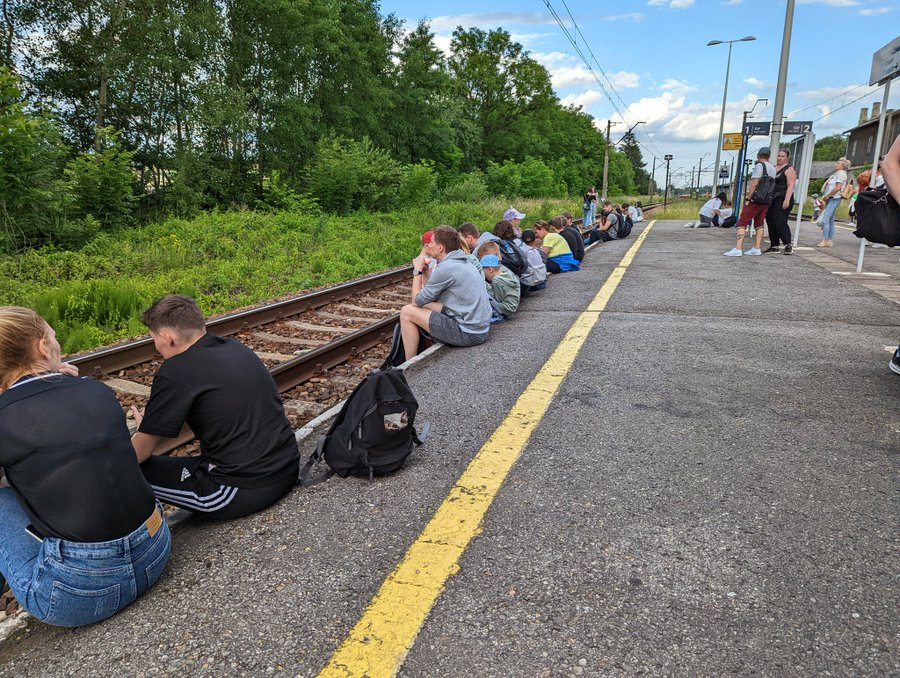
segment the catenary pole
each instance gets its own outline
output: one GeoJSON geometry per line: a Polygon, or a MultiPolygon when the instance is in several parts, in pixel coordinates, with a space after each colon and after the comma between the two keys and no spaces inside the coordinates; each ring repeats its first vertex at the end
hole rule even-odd
{"type": "Polygon", "coordinates": [[[783,114],[791,38],[795,0],[787,0],[783,37],[777,86],[774,106],[770,140],[770,146],[773,156],[777,155],[783,126],[783,114]]]}
{"type": "Polygon", "coordinates": [[[610,135],[611,125],[618,124],[609,120],[607,122],[606,145],[604,157],[604,163],[601,200],[606,200],[608,195],[607,190],[608,171],[609,159],[610,135]]]}

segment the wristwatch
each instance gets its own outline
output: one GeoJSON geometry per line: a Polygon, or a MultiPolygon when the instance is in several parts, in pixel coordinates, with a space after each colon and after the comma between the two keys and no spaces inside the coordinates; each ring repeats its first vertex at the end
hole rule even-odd
{"type": "Polygon", "coordinates": [[[420,276],[423,274],[422,271],[415,269],[413,271],[413,276],[420,276]]]}

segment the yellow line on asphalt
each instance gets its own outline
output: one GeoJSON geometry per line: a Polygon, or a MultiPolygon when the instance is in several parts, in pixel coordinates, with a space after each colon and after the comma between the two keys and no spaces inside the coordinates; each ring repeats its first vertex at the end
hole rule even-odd
{"type": "Polygon", "coordinates": [[[475,456],[427,525],[383,584],[359,620],[319,674],[320,678],[352,677],[383,678],[394,676],[401,666],[448,578],[459,570],[459,560],[472,539],[481,532],[483,519],[492,502],[573,364],[577,355],[654,224],[654,219],[643,230],[584,311],[577,318],[555,350],[516,402],[507,416],[475,456]]]}

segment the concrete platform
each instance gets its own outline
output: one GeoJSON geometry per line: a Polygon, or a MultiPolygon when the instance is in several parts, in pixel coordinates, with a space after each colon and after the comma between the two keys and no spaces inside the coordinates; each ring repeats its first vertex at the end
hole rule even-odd
{"type": "MultiPolygon", "coordinates": [[[[464,553],[399,671],[400,676],[733,675],[891,675],[900,672],[896,641],[898,598],[897,452],[900,448],[900,377],[888,371],[888,347],[900,340],[897,305],[866,287],[797,256],[722,257],[733,244],[733,231],[681,229],[681,222],[659,222],[651,230],[484,519],[483,529],[464,553]]],[[[294,493],[263,514],[219,525],[192,520],[175,530],[172,562],[155,589],[117,617],[85,629],[61,630],[32,622],[0,645],[0,675],[317,675],[476,454],[635,240],[631,238],[592,251],[582,271],[554,277],[548,290],[527,300],[515,320],[496,327],[489,342],[479,348],[442,350],[408,376],[420,402],[420,417],[432,421],[431,437],[399,475],[374,480],[338,479],[294,493]]]]}

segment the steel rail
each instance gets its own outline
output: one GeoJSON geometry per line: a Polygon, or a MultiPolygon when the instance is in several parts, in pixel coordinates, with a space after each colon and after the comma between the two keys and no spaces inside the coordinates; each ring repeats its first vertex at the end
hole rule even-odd
{"type": "MultiPolygon", "coordinates": [[[[221,336],[227,336],[250,328],[269,323],[341,300],[359,293],[368,292],[409,278],[412,266],[407,266],[400,269],[384,272],[264,306],[234,313],[210,321],[206,326],[221,336]]],[[[71,364],[78,366],[81,374],[96,377],[130,367],[153,359],[156,355],[156,349],[150,337],[120,345],[101,349],[69,360],[71,364]]]]}

